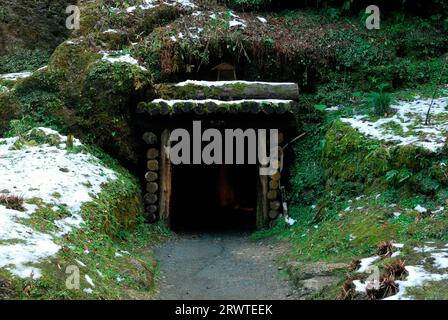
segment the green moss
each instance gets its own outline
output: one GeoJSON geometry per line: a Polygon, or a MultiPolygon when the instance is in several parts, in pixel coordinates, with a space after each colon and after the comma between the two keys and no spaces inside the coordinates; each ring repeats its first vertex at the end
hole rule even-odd
{"type": "Polygon", "coordinates": [[[322,162],[325,169],[326,176],[347,181],[359,182],[366,181],[372,181],[384,174],[390,169],[390,151],[377,142],[367,139],[361,135],[354,129],[342,122],[336,121],[334,125],[328,131],[325,139],[322,162]]]}
{"type": "MultiPolygon", "coordinates": [[[[68,35],[69,31],[65,25],[66,16],[64,10],[71,2],[67,0],[55,0],[50,3],[45,3],[33,0],[23,0],[19,2],[12,0],[3,0],[0,12],[0,45],[0,55],[8,54],[12,56],[16,55],[16,61],[22,61],[24,66],[28,65],[37,66],[32,63],[34,59],[39,60],[43,57],[47,56],[50,51],[68,35]],[[25,58],[30,56],[30,60],[25,58]],[[37,55],[38,51],[42,53],[37,55]]],[[[3,67],[0,61],[0,70],[3,67]]],[[[27,68],[24,68],[16,71],[22,71],[27,68]]]]}
{"type": "MultiPolygon", "coordinates": [[[[411,145],[403,146],[389,146],[381,142],[366,138],[348,125],[338,121],[327,131],[322,162],[324,166],[326,175],[329,178],[346,182],[367,183],[370,188],[391,185],[410,190],[417,189],[425,194],[433,194],[438,187],[438,182],[431,179],[431,164],[440,159],[440,155],[434,154],[423,148],[411,145]]],[[[436,171],[433,177],[443,178],[436,171]]]]}
{"type": "Polygon", "coordinates": [[[49,71],[52,72],[58,76],[57,87],[61,93],[62,96],[70,101],[79,103],[80,96],[88,73],[89,66],[97,61],[101,56],[92,50],[84,41],[76,44],[70,44],[66,42],[57,47],[50,60],[49,71]]]}
{"type": "Polygon", "coordinates": [[[8,94],[0,94],[0,135],[4,135],[8,131],[11,120],[15,118],[20,117],[21,111],[20,106],[16,99],[8,94]]]}

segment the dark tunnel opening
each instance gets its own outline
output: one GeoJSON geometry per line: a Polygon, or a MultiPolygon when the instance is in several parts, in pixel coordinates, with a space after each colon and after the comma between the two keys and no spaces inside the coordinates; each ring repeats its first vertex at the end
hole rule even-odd
{"type": "Polygon", "coordinates": [[[256,229],[257,195],[258,187],[258,171],[256,165],[178,165],[173,167],[173,190],[172,205],[171,226],[174,231],[189,231],[228,230],[251,231],[256,229]]]}

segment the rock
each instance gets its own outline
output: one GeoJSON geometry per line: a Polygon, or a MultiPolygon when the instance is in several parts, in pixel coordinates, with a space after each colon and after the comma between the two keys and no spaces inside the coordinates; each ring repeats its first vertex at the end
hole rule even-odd
{"type": "Polygon", "coordinates": [[[311,292],[316,291],[314,292],[318,292],[327,287],[335,284],[338,283],[339,279],[338,277],[332,276],[318,276],[320,277],[316,277],[300,281],[300,285],[303,289],[308,290],[311,292]]]}
{"type": "Polygon", "coordinates": [[[327,287],[337,284],[342,279],[336,272],[344,269],[348,269],[349,265],[344,263],[326,263],[322,262],[310,263],[304,263],[295,261],[287,262],[287,269],[290,276],[299,291],[299,296],[304,297],[314,295],[320,292],[327,287]]]}
{"type": "Polygon", "coordinates": [[[294,280],[298,281],[311,278],[318,276],[327,276],[332,275],[335,271],[343,269],[348,269],[350,264],[342,263],[326,263],[322,262],[310,263],[305,263],[294,261],[289,261],[287,265],[288,272],[293,276],[294,280]]]}

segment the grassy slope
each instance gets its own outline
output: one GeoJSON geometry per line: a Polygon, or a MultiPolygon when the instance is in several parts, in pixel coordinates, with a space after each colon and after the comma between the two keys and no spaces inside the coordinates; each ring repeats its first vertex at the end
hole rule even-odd
{"type": "MultiPolygon", "coordinates": [[[[271,20],[270,25],[248,28],[244,33],[229,31],[227,18],[202,25],[199,20],[196,24],[210,29],[209,36],[200,42],[177,41],[175,45],[169,41],[170,37],[185,29],[183,24],[195,20],[188,17],[176,21],[181,12],[166,5],[152,12],[139,12],[132,22],[125,15],[115,16],[110,12],[92,3],[84,8],[82,28],[77,36],[88,35],[91,43],[74,46],[61,45],[51,59],[49,69],[17,84],[15,93],[7,97],[0,97],[1,131],[7,129],[9,120],[31,114],[33,119],[25,119],[35,124],[52,124],[65,130],[80,125],[82,131],[94,141],[101,137],[102,145],[119,145],[121,150],[110,150],[115,156],[123,154],[130,155],[132,151],[121,147],[129,145],[127,110],[129,96],[139,96],[136,92],[149,77],[126,65],[118,64],[113,67],[94,63],[99,58],[94,51],[101,40],[108,49],[121,49],[130,52],[150,70],[151,77],[161,80],[189,77],[188,70],[191,65],[201,65],[204,70],[223,59],[241,59],[245,76],[249,79],[281,74],[288,80],[299,82],[303,91],[300,103],[311,110],[315,104],[348,104],[343,114],[350,114],[353,108],[360,108],[366,92],[373,90],[381,83],[388,83],[399,97],[411,97],[417,88],[426,96],[430,96],[444,60],[442,54],[447,48],[447,39],[438,22],[399,15],[397,19],[384,19],[381,30],[368,32],[361,28],[357,17],[343,17],[335,10],[314,11],[302,10],[257,13],[243,18],[252,19],[259,14],[271,20]],[[107,36],[94,28],[98,16],[102,17],[104,28],[112,27],[129,31],[130,37],[107,36]],[[259,54],[249,52],[252,62],[245,61],[241,53],[253,47],[259,54]],[[162,62],[169,63],[165,67],[166,75],[160,74],[162,62]],[[285,34],[304,41],[292,42],[285,34]],[[110,100],[117,101],[117,105],[109,106],[110,100]],[[135,34],[142,34],[141,38],[135,40],[135,34]],[[55,108],[48,114],[48,105],[55,108]],[[140,42],[135,46],[129,46],[134,41],[140,42]],[[85,116],[92,117],[86,123],[85,116]],[[109,115],[110,109],[117,112],[109,115]],[[107,99],[112,95],[118,99],[107,99]],[[98,132],[96,128],[105,128],[98,132]]],[[[372,254],[378,241],[394,239],[400,241],[431,239],[444,240],[445,226],[443,219],[431,220],[415,223],[412,215],[395,220],[390,215],[389,204],[396,203],[403,209],[420,204],[430,207],[443,200],[445,189],[443,184],[432,195],[424,194],[385,182],[383,165],[388,166],[392,160],[381,161],[380,154],[363,162],[372,147],[377,153],[383,151],[376,142],[367,140],[344,127],[333,123],[335,117],[323,120],[321,115],[311,111],[304,120],[308,136],[295,146],[299,159],[293,175],[290,196],[292,214],[298,221],[297,226],[287,230],[281,223],[276,229],[259,233],[255,236],[277,233],[291,240],[295,247],[288,259],[338,261],[350,262],[352,258],[372,254]],[[334,144],[337,131],[348,135],[347,145],[334,144]],[[355,201],[355,205],[365,209],[344,214],[349,200],[355,201]],[[375,175],[366,183],[372,165],[378,165],[375,175]],[[340,164],[338,172],[329,172],[333,164],[340,164]],[[349,234],[357,234],[357,241],[349,241],[349,234]],[[338,157],[329,159],[333,149],[337,152],[338,157]],[[359,200],[352,200],[361,194],[366,196],[359,200]],[[347,176],[347,172],[357,173],[355,177],[347,176]]],[[[109,264],[116,246],[109,235],[94,246],[106,246],[108,253],[101,262],[105,267],[109,264]]],[[[81,256],[82,246],[78,245],[69,260],[81,256]]],[[[112,271],[107,282],[115,288],[114,275],[112,271]]],[[[93,234],[79,235],[85,243],[93,234]]],[[[324,296],[334,298],[335,288],[324,296]]],[[[145,241],[130,242],[131,246],[145,241]]],[[[448,82],[448,75],[441,81],[448,82]]],[[[440,160],[430,158],[431,163],[440,160]]]]}
{"type": "MultiPolygon", "coordinates": [[[[82,148],[72,152],[91,152],[101,160],[102,164],[114,170],[119,178],[104,186],[102,192],[91,202],[82,205],[82,215],[86,225],[56,241],[63,248],[52,258],[37,265],[42,271],[43,276],[38,279],[20,279],[12,277],[6,270],[0,270],[0,278],[7,283],[0,290],[0,297],[8,299],[151,299],[156,292],[157,272],[157,264],[153,258],[150,247],[164,235],[170,235],[163,227],[156,225],[146,225],[141,215],[143,210],[138,182],[114,160],[96,148],[82,148]],[[68,266],[77,266],[80,271],[80,290],[66,288],[66,282],[69,276],[66,272],[68,266]],[[85,279],[85,275],[89,276],[95,285],[93,288],[85,279]],[[85,288],[92,288],[94,293],[84,292],[85,288]]],[[[23,222],[37,231],[48,232],[54,229],[53,221],[65,216],[64,208],[53,208],[44,204],[38,199],[32,199],[28,202],[37,205],[38,209],[29,220],[23,222]]]]}
{"type": "MultiPolygon", "coordinates": [[[[359,259],[375,255],[377,246],[381,242],[390,240],[405,244],[406,249],[422,245],[428,241],[443,244],[448,241],[448,214],[447,209],[433,216],[420,216],[414,208],[420,205],[433,211],[441,206],[445,206],[448,195],[448,185],[445,177],[448,172],[440,163],[445,162],[448,158],[445,150],[437,154],[431,154],[420,148],[414,147],[394,147],[365,137],[337,119],[342,115],[351,114],[354,108],[363,109],[353,101],[336,113],[320,114],[323,118],[321,124],[309,124],[304,127],[308,136],[295,145],[297,162],[292,174],[289,198],[291,204],[290,213],[298,222],[294,227],[288,227],[282,222],[273,230],[257,232],[254,237],[275,235],[288,240],[293,244],[293,250],[284,258],[285,262],[290,261],[314,262],[318,261],[350,263],[353,259],[359,259]],[[406,173],[406,178],[402,181],[387,178],[387,173],[393,170],[406,173]],[[401,212],[399,217],[394,216],[393,212],[401,212]]],[[[446,282],[442,281],[423,288],[416,288],[408,292],[418,298],[439,298],[445,295],[446,282]]],[[[340,279],[338,284],[323,291],[313,298],[335,299],[347,274],[356,278],[361,276],[346,270],[334,272],[340,279]]],[[[423,258],[408,249],[403,251],[400,257],[379,262],[382,266],[397,259],[403,259],[410,265],[420,264],[423,258]]],[[[423,96],[432,95],[432,91],[423,86],[420,90],[394,92],[395,98],[406,98],[418,93],[423,96]]]]}

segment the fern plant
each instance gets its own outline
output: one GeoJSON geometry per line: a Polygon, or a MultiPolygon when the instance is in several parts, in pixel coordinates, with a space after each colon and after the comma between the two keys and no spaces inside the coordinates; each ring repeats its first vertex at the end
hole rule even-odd
{"type": "Polygon", "coordinates": [[[385,116],[391,112],[391,106],[393,102],[393,99],[391,94],[384,91],[384,90],[387,85],[383,84],[383,85],[378,86],[378,91],[370,93],[367,98],[367,102],[372,111],[374,115],[381,116],[385,116]]]}

